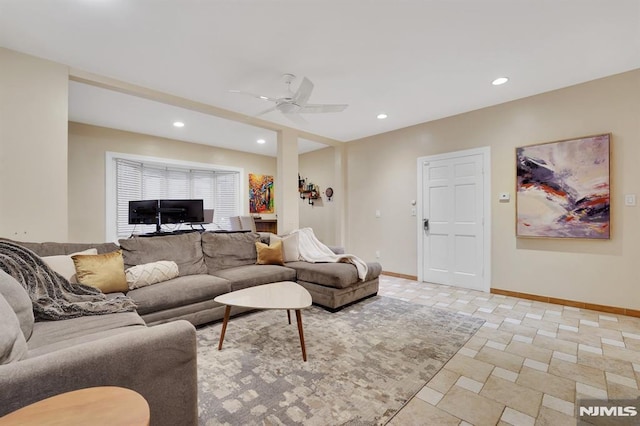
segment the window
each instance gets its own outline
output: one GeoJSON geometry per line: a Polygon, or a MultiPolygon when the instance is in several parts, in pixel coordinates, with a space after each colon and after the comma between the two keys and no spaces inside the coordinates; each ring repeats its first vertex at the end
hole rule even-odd
{"type": "MultiPolygon", "coordinates": [[[[214,209],[214,223],[204,227],[208,229],[230,229],[229,217],[240,215],[240,183],[241,169],[236,169],[198,163],[190,163],[121,154],[107,153],[107,183],[112,186],[111,191],[107,190],[107,240],[129,237],[133,233],[155,232],[155,225],[128,225],[128,201],[151,199],[203,199],[204,209],[214,209]]],[[[164,225],[168,231],[181,225],[164,225]]]]}

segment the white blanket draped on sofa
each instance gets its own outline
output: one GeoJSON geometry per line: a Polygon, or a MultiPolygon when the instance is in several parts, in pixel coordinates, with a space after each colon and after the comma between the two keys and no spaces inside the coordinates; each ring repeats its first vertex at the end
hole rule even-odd
{"type": "Polygon", "coordinates": [[[331,249],[318,240],[311,228],[301,228],[291,232],[291,234],[298,234],[298,243],[300,259],[304,261],[313,263],[330,262],[336,263],[341,262],[350,263],[354,264],[357,269],[359,279],[364,281],[367,274],[368,268],[366,263],[355,255],[347,254],[334,254],[331,249]]]}

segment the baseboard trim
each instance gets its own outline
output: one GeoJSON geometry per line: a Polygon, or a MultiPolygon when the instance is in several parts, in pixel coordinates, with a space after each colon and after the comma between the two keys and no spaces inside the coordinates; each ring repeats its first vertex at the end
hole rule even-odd
{"type": "Polygon", "coordinates": [[[382,271],[381,274],[398,278],[401,278],[410,280],[417,281],[417,276],[410,275],[397,273],[386,271],[382,271]]]}
{"type": "Polygon", "coordinates": [[[579,308],[592,310],[614,314],[631,316],[640,318],[640,310],[616,307],[589,303],[565,299],[537,295],[506,290],[491,288],[489,293],[514,297],[542,302],[562,305],[579,308]]]}

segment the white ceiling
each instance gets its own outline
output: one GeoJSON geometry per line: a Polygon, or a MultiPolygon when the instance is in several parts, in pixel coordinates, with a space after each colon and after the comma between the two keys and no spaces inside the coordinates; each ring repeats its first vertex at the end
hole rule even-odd
{"type": "MultiPolygon", "coordinates": [[[[277,137],[276,132],[194,111],[112,91],[85,84],[71,81],[69,88],[69,119],[72,121],[191,142],[275,157],[277,153],[277,137]],[[176,121],[184,122],[186,127],[176,128],[171,124],[176,121]],[[257,144],[258,139],[266,140],[264,144],[257,144]]],[[[298,152],[301,154],[326,147],[326,145],[300,138],[298,142],[298,152]]]]}
{"type": "MultiPolygon", "coordinates": [[[[310,78],[316,85],[310,103],[346,103],[350,106],[342,113],[305,115],[309,125],[299,127],[277,112],[266,114],[264,119],[342,141],[347,141],[548,91],[640,67],[640,0],[207,0],[0,0],[0,46],[46,58],[86,71],[252,116],[269,107],[269,102],[228,92],[233,88],[273,96],[282,91],[281,74],[290,73],[310,78]],[[489,83],[498,76],[509,76],[510,82],[496,88],[489,83]],[[385,120],[376,120],[377,113],[385,111],[390,117],[385,120]]],[[[96,94],[97,89],[74,83],[71,90],[70,115],[72,119],[175,138],[177,130],[167,125],[176,110],[117,94],[96,94]]],[[[235,135],[252,139],[247,149],[255,149],[255,134],[239,123],[222,128],[219,124],[204,126],[184,140],[215,144],[239,144],[235,135]]],[[[194,123],[200,123],[200,113],[194,113],[194,123]]],[[[182,133],[189,133],[192,125],[188,122],[182,133]]]]}

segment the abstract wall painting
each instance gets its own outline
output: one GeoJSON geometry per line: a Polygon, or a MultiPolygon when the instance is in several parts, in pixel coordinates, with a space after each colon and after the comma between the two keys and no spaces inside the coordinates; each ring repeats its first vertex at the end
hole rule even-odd
{"type": "Polygon", "coordinates": [[[250,213],[271,214],[275,212],[274,207],[274,176],[253,174],[249,174],[249,209],[250,213]]]}
{"type": "Polygon", "coordinates": [[[522,237],[610,239],[610,134],[598,135],[516,148],[517,173],[516,204],[516,236],[522,237]]]}

